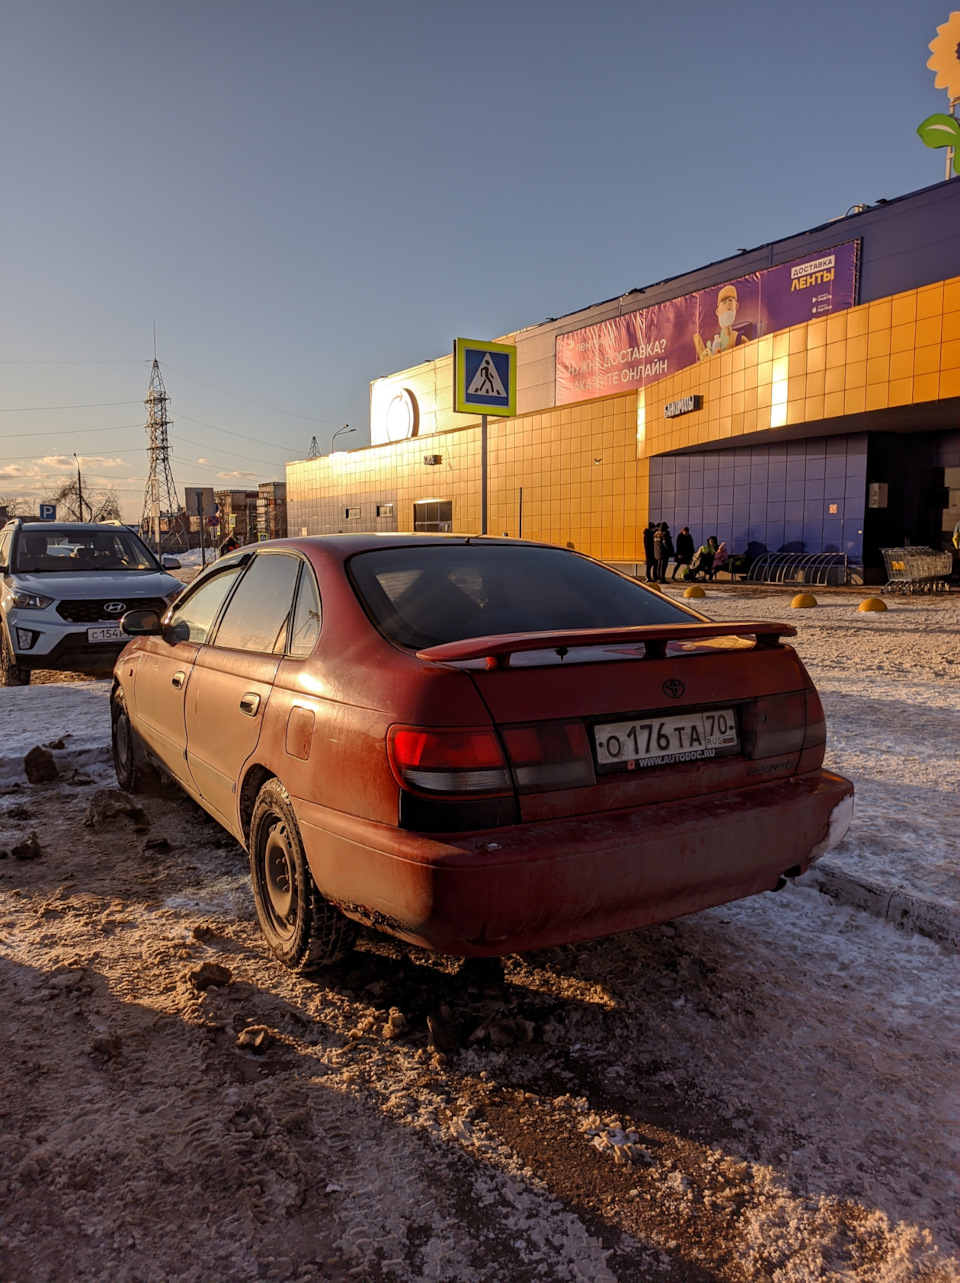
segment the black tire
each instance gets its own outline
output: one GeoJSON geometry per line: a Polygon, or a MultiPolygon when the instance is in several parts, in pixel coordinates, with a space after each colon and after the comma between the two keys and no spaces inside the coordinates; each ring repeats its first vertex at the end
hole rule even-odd
{"type": "Polygon", "coordinates": [[[31,670],[17,665],[14,653],[10,644],[5,626],[0,621],[0,686],[27,686],[30,682],[31,670]]]}
{"type": "Polygon", "coordinates": [[[280,962],[292,971],[306,973],[341,960],[352,948],[356,937],[357,925],[322,897],[315,885],[306,860],[293,808],[288,795],[279,780],[272,778],[264,784],[257,798],[251,820],[249,848],[252,886],[260,927],[271,950],[280,962]]]}
{"type": "Polygon", "coordinates": [[[133,794],[148,792],[158,785],[158,777],[152,768],[138,761],[135,750],[135,734],[131,724],[123,690],[117,685],[111,694],[111,739],[113,763],[119,787],[124,791],[133,794]]]}

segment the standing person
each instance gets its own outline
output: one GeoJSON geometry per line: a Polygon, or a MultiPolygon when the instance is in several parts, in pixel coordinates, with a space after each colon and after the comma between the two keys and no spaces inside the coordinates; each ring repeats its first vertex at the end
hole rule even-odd
{"type": "Polygon", "coordinates": [[[223,557],[236,550],[241,546],[235,534],[231,532],[219,547],[219,556],[223,557]]]}
{"type": "Polygon", "coordinates": [[[673,543],[668,524],[662,521],[654,536],[654,546],[656,561],[656,578],[659,583],[664,583],[666,579],[666,568],[670,558],[674,552],[673,543]]]}
{"type": "Polygon", "coordinates": [[[645,570],[646,580],[651,582],[655,577],[655,555],[654,540],[655,524],[650,522],[642,533],[645,561],[645,570]]]}
{"type": "MultiPolygon", "coordinates": [[[[693,558],[695,547],[693,538],[688,527],[684,526],[678,534],[676,541],[676,561],[671,578],[671,582],[676,579],[681,566],[689,566],[693,558]]],[[[686,575],[681,575],[682,579],[686,575]]]]}

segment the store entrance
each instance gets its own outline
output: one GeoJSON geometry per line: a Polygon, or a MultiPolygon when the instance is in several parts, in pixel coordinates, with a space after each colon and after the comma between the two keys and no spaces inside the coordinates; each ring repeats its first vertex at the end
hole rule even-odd
{"type": "Polygon", "coordinates": [[[868,494],[864,525],[864,560],[869,582],[874,582],[883,565],[881,548],[923,544],[938,550],[950,546],[950,529],[945,527],[951,513],[950,479],[954,472],[951,464],[960,444],[955,433],[871,433],[869,437],[867,474],[868,494]]]}
{"type": "Polygon", "coordinates": [[[452,501],[423,501],[414,503],[414,531],[426,533],[451,533],[453,528],[452,515],[452,501]]]}

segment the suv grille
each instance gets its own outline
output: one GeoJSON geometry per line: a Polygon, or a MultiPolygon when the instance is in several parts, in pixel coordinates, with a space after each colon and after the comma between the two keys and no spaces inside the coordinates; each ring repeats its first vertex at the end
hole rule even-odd
{"type": "Polygon", "coordinates": [[[162,598],[117,597],[94,600],[62,600],[56,605],[57,613],[66,620],[77,623],[94,623],[106,621],[118,622],[124,611],[135,609],[155,609],[162,615],[167,610],[167,602],[162,598]],[[119,612],[113,611],[107,612],[104,608],[106,604],[113,604],[123,601],[124,610],[119,612]]]}

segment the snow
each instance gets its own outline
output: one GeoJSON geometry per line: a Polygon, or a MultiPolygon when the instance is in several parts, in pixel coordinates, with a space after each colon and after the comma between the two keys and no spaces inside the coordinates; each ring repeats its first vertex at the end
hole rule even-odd
{"type": "Polygon", "coordinates": [[[64,682],[22,687],[0,687],[0,784],[6,785],[26,779],[23,768],[23,758],[34,747],[62,743],[62,747],[51,749],[54,759],[60,771],[102,765],[110,761],[110,713],[109,708],[110,680],[91,682],[64,682]]]}
{"type": "MultiPolygon", "coordinates": [[[[90,826],[79,821],[97,784],[110,786],[108,681],[0,688],[0,847],[11,849],[36,829],[44,855],[0,863],[0,1040],[10,1072],[0,1102],[0,1273],[4,1278],[182,1283],[355,1277],[485,1283],[492,1279],[769,1279],[781,1283],[947,1283],[960,1279],[956,1265],[956,959],[934,942],[800,885],[609,939],[507,959],[503,986],[471,988],[453,962],[365,932],[354,957],[316,981],[291,975],[270,959],[257,932],[243,853],[179,794],[140,797],[144,814],[90,826]],[[25,785],[21,760],[30,747],[59,741],[60,785],[25,785]],[[435,1056],[426,1044],[426,1013],[452,1013],[462,1050],[435,1056]],[[233,982],[197,993],[187,974],[205,960],[230,968],[233,982]],[[237,1029],[269,1028],[276,1043],[262,1058],[235,1049],[237,1029]],[[504,1047],[479,1034],[497,1024],[532,1031],[532,1041],[504,1047]],[[385,1033],[395,1009],[406,1032],[385,1033]]],[[[830,766],[855,779],[856,813],[847,837],[820,862],[948,907],[955,902],[959,599],[891,600],[888,613],[857,613],[858,595],[824,594],[816,610],[790,610],[791,592],[714,589],[697,606],[714,619],[786,619],[827,707],[830,766]]]]}
{"type": "Polygon", "coordinates": [[[854,821],[845,839],[821,861],[819,869],[834,870],[953,909],[957,908],[958,788],[960,781],[960,595],[887,598],[887,612],[859,612],[858,605],[869,592],[821,594],[816,608],[791,609],[793,590],[714,589],[690,604],[712,619],[754,619],[786,621],[798,629],[798,636],[791,640],[816,684],[827,714],[827,767],[852,779],[856,789],[854,821]]]}
{"type": "MultiPolygon", "coordinates": [[[[199,568],[201,564],[201,551],[199,547],[175,554],[180,563],[182,568],[199,568]]],[[[217,547],[205,547],[205,565],[217,560],[217,547]]]]}

